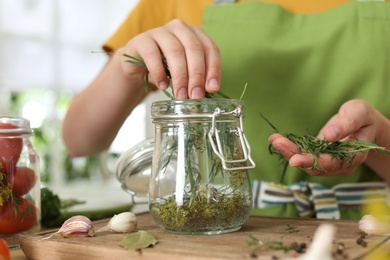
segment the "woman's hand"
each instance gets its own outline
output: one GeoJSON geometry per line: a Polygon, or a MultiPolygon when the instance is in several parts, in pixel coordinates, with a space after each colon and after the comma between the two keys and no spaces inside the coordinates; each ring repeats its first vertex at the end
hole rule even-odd
{"type": "MultiPolygon", "coordinates": [[[[219,50],[215,43],[205,34],[201,28],[189,26],[179,20],[173,20],[164,26],[153,29],[138,35],[128,42],[128,43],[122,51],[127,54],[134,56],[140,55],[145,63],[153,82],[158,88],[163,90],[168,88],[169,84],[162,60],[162,55],[166,60],[171,74],[174,93],[176,99],[199,99],[205,97],[205,91],[212,93],[219,91],[220,77],[220,71],[221,67],[219,50]]],[[[145,68],[127,62],[123,62],[122,67],[124,74],[131,78],[139,78],[139,74],[143,76],[146,72],[145,68]]]]}
{"type": "MultiPolygon", "coordinates": [[[[318,136],[321,139],[325,139],[331,142],[350,140],[354,141],[358,140],[362,141],[373,142],[388,149],[390,148],[390,138],[388,133],[390,132],[390,124],[389,119],[385,118],[382,114],[364,101],[360,100],[352,100],[343,104],[336,115],[331,118],[321,130],[318,136]]],[[[309,154],[299,153],[298,147],[285,137],[279,134],[274,134],[270,136],[269,141],[272,145],[285,159],[289,161],[290,166],[297,167],[312,175],[323,176],[327,176],[348,175],[354,172],[358,166],[365,162],[375,171],[390,182],[390,171],[385,169],[390,163],[390,156],[373,151],[367,154],[357,153],[351,164],[346,162],[342,163],[338,160],[327,154],[321,154],[318,160],[320,169],[310,169],[313,165],[313,157],[309,154]]]]}
{"type": "Polygon", "coordinates": [[[122,55],[111,55],[106,65],[91,84],[73,99],[63,123],[63,137],[69,154],[74,157],[97,153],[107,149],[114,139],[123,123],[136,106],[144,99],[147,94],[145,90],[145,75],[148,69],[150,83],[156,85],[161,89],[168,89],[168,80],[162,60],[162,55],[166,60],[170,71],[176,99],[199,99],[205,97],[205,91],[212,93],[219,91],[220,79],[220,55],[219,50],[212,40],[198,27],[191,27],[179,20],[173,20],[164,26],[153,29],[140,34],[132,39],[123,47],[117,50],[119,54],[126,54],[134,56],[142,56],[147,68],[126,62],[127,58],[122,55]]]}

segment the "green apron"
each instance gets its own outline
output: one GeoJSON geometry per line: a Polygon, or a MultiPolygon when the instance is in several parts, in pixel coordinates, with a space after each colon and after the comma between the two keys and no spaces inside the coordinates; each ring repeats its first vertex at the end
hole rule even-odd
{"type": "MultiPolygon", "coordinates": [[[[245,132],[252,149],[252,155],[257,167],[250,173],[254,186],[254,207],[253,214],[260,215],[293,216],[319,216],[318,210],[306,215],[299,211],[299,201],[287,201],[280,203],[270,200],[266,207],[261,203],[263,191],[258,187],[262,184],[279,182],[283,171],[278,156],[271,156],[268,151],[268,136],[274,132],[260,116],[260,112],[266,117],[283,133],[305,134],[309,132],[315,135],[338,110],[343,103],[351,99],[364,99],[386,116],[390,118],[390,7],[388,2],[351,2],[320,13],[306,15],[294,14],[275,4],[254,1],[244,3],[213,5],[206,9],[203,19],[203,28],[213,39],[219,47],[222,55],[222,78],[221,91],[231,97],[239,99],[247,83],[247,88],[243,98],[246,104],[245,132]]],[[[284,182],[290,188],[300,186],[303,195],[307,190],[308,184],[313,184],[311,191],[331,188],[348,183],[360,183],[369,182],[383,184],[380,177],[363,165],[354,173],[349,176],[331,177],[315,177],[294,168],[288,168],[284,182]]],[[[362,213],[359,207],[339,207],[341,218],[358,219],[362,213]]],[[[388,185],[382,186],[384,197],[388,196],[388,185]]]]}

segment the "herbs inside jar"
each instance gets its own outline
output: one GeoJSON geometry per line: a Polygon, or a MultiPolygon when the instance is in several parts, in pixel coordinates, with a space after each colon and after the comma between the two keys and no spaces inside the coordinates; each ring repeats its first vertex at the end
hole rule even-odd
{"type": "Polygon", "coordinates": [[[243,133],[242,124],[244,113],[244,105],[241,100],[227,99],[206,99],[204,100],[172,100],[155,102],[152,106],[152,115],[155,126],[155,147],[153,157],[152,173],[149,194],[149,207],[154,220],[165,230],[173,233],[208,234],[224,233],[238,230],[247,219],[251,211],[252,201],[251,187],[247,171],[255,166],[250,156],[250,148],[243,133]]]}

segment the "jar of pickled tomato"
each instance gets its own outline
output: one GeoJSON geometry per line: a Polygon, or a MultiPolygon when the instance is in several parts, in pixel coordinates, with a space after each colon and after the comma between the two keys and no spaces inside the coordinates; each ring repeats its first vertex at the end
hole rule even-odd
{"type": "Polygon", "coordinates": [[[39,157],[30,140],[33,133],[28,120],[23,118],[15,117],[0,117],[0,237],[4,238],[10,247],[16,247],[19,245],[18,236],[22,234],[39,230],[40,226],[40,190],[39,157]]]}

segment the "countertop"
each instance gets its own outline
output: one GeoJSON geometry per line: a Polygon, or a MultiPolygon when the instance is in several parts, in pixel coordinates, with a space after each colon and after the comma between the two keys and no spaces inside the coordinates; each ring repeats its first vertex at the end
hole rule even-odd
{"type": "MultiPolygon", "coordinates": [[[[12,260],[26,260],[26,255],[31,259],[71,259],[76,256],[78,260],[96,259],[198,259],[286,259],[300,255],[296,251],[290,250],[286,252],[265,246],[253,251],[247,244],[250,236],[260,240],[266,245],[277,242],[287,246],[293,243],[306,244],[309,249],[313,236],[318,227],[323,223],[328,223],[336,227],[336,234],[333,244],[333,251],[337,259],[370,259],[376,252],[382,252],[389,256],[390,241],[389,237],[379,236],[370,236],[364,237],[365,246],[356,242],[362,236],[358,229],[358,221],[338,220],[326,220],[295,218],[263,217],[250,217],[240,230],[235,232],[217,235],[179,235],[166,232],[156,225],[149,213],[137,214],[138,222],[138,229],[147,231],[153,234],[158,241],[155,246],[134,252],[129,252],[118,244],[127,234],[109,233],[100,233],[94,237],[80,238],[68,238],[56,237],[46,240],[41,239],[56,230],[51,230],[21,237],[21,249],[11,251],[12,260]],[[341,243],[344,247],[340,254],[336,254],[337,248],[341,243]],[[289,227],[293,227],[296,232],[288,232],[289,227]]],[[[95,223],[95,227],[103,226],[108,220],[102,220],[95,223]]]]}

